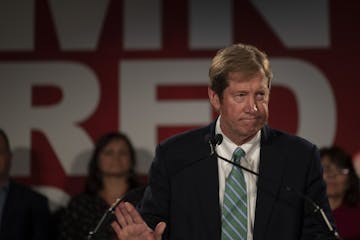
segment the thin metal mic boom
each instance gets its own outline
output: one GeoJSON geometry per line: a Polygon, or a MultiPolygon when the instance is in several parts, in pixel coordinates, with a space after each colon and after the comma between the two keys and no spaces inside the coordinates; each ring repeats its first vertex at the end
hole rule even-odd
{"type": "MultiPolygon", "coordinates": [[[[341,240],[341,238],[338,233],[333,227],[330,222],[322,208],[317,204],[310,198],[303,194],[299,191],[291,187],[283,185],[281,185],[286,191],[293,192],[297,194],[300,197],[306,200],[314,209],[314,213],[320,213],[320,215],[327,227],[332,236],[337,240],[341,240]]],[[[209,138],[208,142],[210,146],[211,150],[211,155],[214,155],[219,158],[237,167],[257,176],[258,177],[260,177],[260,174],[239,164],[229,160],[225,158],[218,154],[217,153],[216,149],[216,145],[220,145],[224,137],[220,134],[216,134],[213,138],[209,138]]]]}
{"type": "Polygon", "coordinates": [[[97,239],[99,235],[98,235],[103,229],[106,226],[116,219],[115,218],[114,212],[116,207],[122,202],[130,202],[134,204],[134,203],[138,202],[141,198],[146,187],[142,186],[129,191],[126,195],[122,197],[117,199],[111,206],[103,215],[98,223],[94,229],[94,230],[90,231],[87,238],[89,240],[97,239]]]}

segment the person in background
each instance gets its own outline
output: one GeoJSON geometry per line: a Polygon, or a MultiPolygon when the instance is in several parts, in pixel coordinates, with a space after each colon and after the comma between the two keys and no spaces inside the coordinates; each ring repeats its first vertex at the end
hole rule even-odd
{"type": "Polygon", "coordinates": [[[345,240],[360,240],[360,198],[359,179],[354,169],[351,156],[338,146],[333,146],[331,147],[325,147],[320,149],[320,155],[323,168],[323,176],[327,185],[327,193],[329,200],[330,206],[333,212],[334,219],[340,235],[345,240]]]}
{"type": "Polygon", "coordinates": [[[9,177],[12,155],[9,140],[4,130],[0,128],[0,240],[45,240],[49,239],[49,228],[50,212],[47,198],[41,194],[33,190],[29,187],[18,183],[9,177]]]}
{"type": "MultiPolygon", "coordinates": [[[[59,239],[68,240],[78,240],[87,239],[89,232],[94,229],[104,213],[118,198],[123,196],[131,190],[139,187],[138,179],[135,170],[136,161],[134,148],[128,137],[125,134],[117,132],[110,132],[99,138],[95,145],[88,167],[88,173],[84,191],[71,199],[62,217],[59,228],[59,239]]],[[[105,230],[99,233],[100,239],[112,239],[112,230],[109,225],[105,230]]]]}
{"type": "Polygon", "coordinates": [[[117,220],[112,223],[118,239],[147,239],[225,240],[234,239],[261,240],[265,239],[288,240],[313,240],[331,233],[324,227],[324,223],[316,216],[307,199],[311,199],[321,207],[328,217],[329,221],[333,221],[326,193],[326,187],[323,179],[318,149],[315,145],[305,139],[268,127],[269,105],[272,74],[270,63],[266,55],[254,46],[243,44],[234,44],[219,51],[213,59],[209,71],[210,83],[208,89],[208,94],[211,105],[219,113],[219,117],[207,126],[182,133],[161,142],[157,147],[155,156],[150,169],[149,183],[142,200],[136,209],[129,203],[121,203],[116,209],[117,220]],[[257,176],[234,165],[240,165],[260,174],[257,176]],[[228,160],[224,161],[220,156],[228,160]],[[290,186],[292,190],[284,186],[290,186]]]}

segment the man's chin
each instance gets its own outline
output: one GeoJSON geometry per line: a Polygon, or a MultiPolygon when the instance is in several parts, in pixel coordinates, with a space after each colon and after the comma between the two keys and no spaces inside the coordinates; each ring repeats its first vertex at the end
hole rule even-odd
{"type": "Polygon", "coordinates": [[[256,135],[261,128],[262,127],[250,127],[248,128],[244,128],[239,132],[241,132],[240,137],[244,138],[245,139],[250,139],[256,135]]]}
{"type": "Polygon", "coordinates": [[[263,126],[261,126],[257,124],[257,125],[246,126],[243,130],[244,133],[246,133],[245,135],[251,136],[256,134],[261,128],[263,126]]]}

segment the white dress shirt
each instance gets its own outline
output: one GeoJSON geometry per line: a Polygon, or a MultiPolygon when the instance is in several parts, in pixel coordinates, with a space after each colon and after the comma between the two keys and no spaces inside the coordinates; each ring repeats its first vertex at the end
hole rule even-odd
{"type": "MultiPolygon", "coordinates": [[[[237,147],[241,147],[246,153],[245,157],[241,159],[240,164],[245,167],[257,173],[260,159],[260,147],[261,131],[258,132],[251,140],[244,144],[240,146],[238,146],[234,143],[225,135],[223,133],[220,127],[221,116],[217,119],[215,133],[218,134],[222,134],[223,140],[221,144],[216,146],[216,150],[218,154],[223,157],[232,161],[232,155],[234,151],[237,147]]],[[[254,226],[255,212],[257,192],[257,176],[243,170],[245,180],[247,188],[248,219],[248,233],[247,240],[253,240],[253,230],[254,226]]],[[[220,208],[222,210],[225,187],[225,181],[232,169],[233,165],[219,158],[218,159],[219,187],[219,192],[220,208]]]]}

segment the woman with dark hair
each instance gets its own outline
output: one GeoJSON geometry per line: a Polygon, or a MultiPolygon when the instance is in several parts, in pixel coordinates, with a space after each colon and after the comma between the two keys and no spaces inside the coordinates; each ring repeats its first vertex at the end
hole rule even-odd
{"type": "Polygon", "coordinates": [[[327,193],[330,204],[338,231],[341,237],[346,240],[360,240],[360,230],[359,226],[360,216],[360,198],[359,179],[354,169],[354,168],[351,156],[341,148],[336,146],[320,149],[320,155],[323,168],[323,176],[327,186],[327,193]]]}
{"type": "MultiPolygon", "coordinates": [[[[89,232],[95,228],[98,222],[107,209],[115,202],[117,198],[124,196],[127,192],[139,186],[135,172],[135,150],[129,139],[124,133],[112,132],[103,136],[97,141],[88,166],[88,175],[86,180],[84,192],[72,198],[69,203],[66,209],[61,222],[59,230],[60,234],[60,239],[73,240],[87,239],[89,232]]],[[[112,228],[110,226],[98,235],[102,239],[112,239],[112,228]]]]}

